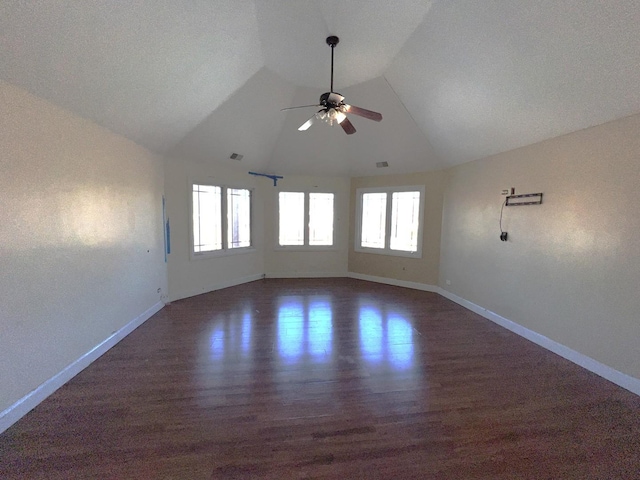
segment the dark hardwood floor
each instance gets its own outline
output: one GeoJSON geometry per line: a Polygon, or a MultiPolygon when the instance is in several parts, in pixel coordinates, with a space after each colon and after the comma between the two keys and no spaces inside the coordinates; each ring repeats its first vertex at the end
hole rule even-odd
{"type": "Polygon", "coordinates": [[[0,479],[94,479],[411,479],[640,479],[640,398],[435,294],[347,279],[308,280],[263,280],[179,301],[169,305],[0,436],[0,479]]]}

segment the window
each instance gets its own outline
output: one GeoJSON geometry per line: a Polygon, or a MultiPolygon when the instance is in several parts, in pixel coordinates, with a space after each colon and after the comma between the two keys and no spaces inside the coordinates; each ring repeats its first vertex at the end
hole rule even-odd
{"type": "Polygon", "coordinates": [[[404,256],[421,257],[423,200],[424,196],[424,186],[415,187],[395,187],[357,190],[358,216],[356,243],[355,247],[356,251],[404,256]]]}
{"type": "Polygon", "coordinates": [[[334,194],[330,193],[309,193],[309,245],[314,246],[333,246],[334,200],[334,194]]]}
{"type": "Polygon", "coordinates": [[[192,197],[192,215],[193,253],[197,255],[215,252],[221,253],[227,251],[251,247],[251,191],[247,189],[237,189],[211,185],[193,184],[192,197]],[[227,217],[223,217],[224,211],[227,217]]]}
{"type": "Polygon", "coordinates": [[[222,249],[221,220],[221,188],[214,186],[193,184],[193,241],[194,253],[198,253],[222,249]]]}
{"type": "Polygon", "coordinates": [[[362,195],[362,237],[361,246],[371,248],[385,248],[385,235],[386,215],[387,193],[366,193],[362,195]]]}
{"type": "Polygon", "coordinates": [[[330,247],[334,245],[334,193],[279,192],[278,201],[279,225],[278,246],[321,247],[330,247]]]}
{"type": "Polygon", "coordinates": [[[227,244],[229,248],[239,248],[251,246],[250,213],[250,191],[246,189],[233,189],[229,188],[227,191],[227,204],[228,232],[227,244]]]}
{"type": "Polygon", "coordinates": [[[390,240],[390,249],[395,250],[412,252],[416,252],[418,247],[419,216],[420,210],[420,191],[408,191],[404,192],[392,192],[392,210],[390,240]]]}
{"type": "Polygon", "coordinates": [[[302,192],[279,192],[279,245],[304,245],[304,204],[305,194],[302,192]]]}

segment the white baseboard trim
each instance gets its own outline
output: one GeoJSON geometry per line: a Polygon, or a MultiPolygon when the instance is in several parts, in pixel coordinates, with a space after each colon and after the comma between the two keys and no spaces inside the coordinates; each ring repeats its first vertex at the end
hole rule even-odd
{"type": "Polygon", "coordinates": [[[58,389],[87,367],[121,340],[156,313],[165,306],[162,302],[158,302],[134,319],[77,359],[69,365],[12,405],[0,413],[0,433],[2,433],[58,389]]]}
{"type": "Polygon", "coordinates": [[[606,379],[619,386],[628,390],[640,396],[640,379],[627,375],[589,357],[531,330],[501,316],[476,304],[443,289],[440,289],[440,294],[446,298],[521,336],[554,353],[606,379]]]}
{"type": "Polygon", "coordinates": [[[265,274],[255,274],[220,282],[206,286],[184,291],[176,295],[169,296],[169,302],[191,297],[207,293],[218,290],[235,286],[242,284],[251,282],[265,278],[265,274]]]}
{"type": "Polygon", "coordinates": [[[266,273],[265,278],[279,279],[294,278],[344,278],[349,275],[345,272],[297,272],[293,273],[285,272],[283,273],[274,272],[270,273],[266,273]]]}
{"type": "Polygon", "coordinates": [[[440,287],[433,285],[420,283],[389,278],[369,275],[352,272],[348,272],[348,277],[351,278],[385,284],[389,285],[409,288],[424,291],[436,293],[440,293],[440,287]]]}

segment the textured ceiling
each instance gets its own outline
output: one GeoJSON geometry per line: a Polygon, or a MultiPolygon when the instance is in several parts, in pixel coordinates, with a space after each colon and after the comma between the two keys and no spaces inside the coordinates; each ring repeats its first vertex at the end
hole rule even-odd
{"type": "Polygon", "coordinates": [[[267,172],[330,175],[360,175],[419,171],[445,167],[522,146],[640,112],[640,3],[636,0],[595,1],[575,0],[398,0],[322,0],[134,0],[126,3],[109,0],[3,0],[0,4],[0,78],[73,111],[158,152],[202,162],[227,162],[232,151],[246,155],[240,165],[267,172]],[[329,89],[330,49],[324,42],[329,33],[341,38],[335,52],[335,89],[345,95],[347,102],[383,113],[381,124],[350,115],[358,133],[347,137],[340,128],[319,124],[302,133],[296,128],[314,113],[313,108],[280,112],[283,107],[317,102],[319,95],[329,89]],[[389,169],[375,169],[376,161],[389,161],[389,169]]]}
{"type": "Polygon", "coordinates": [[[256,0],[259,29],[265,64],[285,79],[296,85],[318,87],[328,92],[330,84],[330,49],[324,40],[330,35],[337,35],[340,39],[335,54],[335,86],[340,89],[381,76],[407,40],[424,19],[431,6],[431,1],[419,0],[372,1],[368,0],[256,0]]]}

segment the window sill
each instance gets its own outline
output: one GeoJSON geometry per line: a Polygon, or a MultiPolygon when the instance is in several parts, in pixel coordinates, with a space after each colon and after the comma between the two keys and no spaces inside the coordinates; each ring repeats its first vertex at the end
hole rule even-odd
{"type": "Polygon", "coordinates": [[[336,246],[301,246],[295,245],[297,246],[278,246],[274,247],[274,251],[281,252],[335,252],[339,250],[336,246]]]}
{"type": "Polygon", "coordinates": [[[408,258],[414,258],[419,259],[423,257],[420,251],[416,252],[412,252],[396,250],[384,249],[365,248],[361,247],[357,247],[353,250],[358,253],[365,253],[381,255],[401,257],[408,258]]]}
{"type": "Polygon", "coordinates": [[[244,247],[232,249],[220,250],[197,253],[191,252],[190,260],[195,261],[214,258],[224,257],[237,255],[241,254],[245,254],[254,253],[257,251],[255,247],[244,247]]]}

